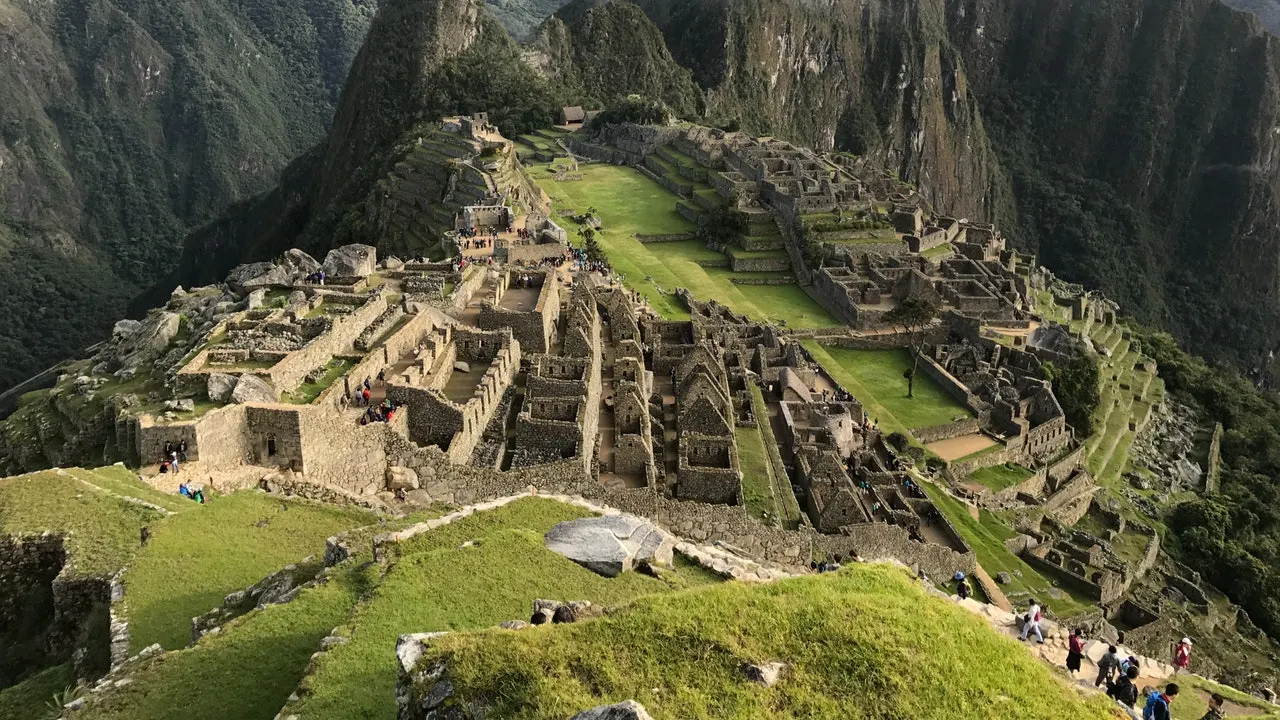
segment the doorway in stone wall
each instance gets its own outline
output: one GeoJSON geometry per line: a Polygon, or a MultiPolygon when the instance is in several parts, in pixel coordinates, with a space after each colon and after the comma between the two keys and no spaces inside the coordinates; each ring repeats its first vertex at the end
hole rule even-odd
{"type": "Polygon", "coordinates": [[[277,455],[276,437],[272,434],[267,435],[267,457],[271,458],[277,455]]]}

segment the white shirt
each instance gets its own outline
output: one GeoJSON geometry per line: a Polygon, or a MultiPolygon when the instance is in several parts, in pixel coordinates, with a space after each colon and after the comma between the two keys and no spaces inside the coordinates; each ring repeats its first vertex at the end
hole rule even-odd
{"type": "Polygon", "coordinates": [[[1028,616],[1031,622],[1036,622],[1037,616],[1041,610],[1040,606],[1037,604],[1032,604],[1028,612],[1028,616]]]}

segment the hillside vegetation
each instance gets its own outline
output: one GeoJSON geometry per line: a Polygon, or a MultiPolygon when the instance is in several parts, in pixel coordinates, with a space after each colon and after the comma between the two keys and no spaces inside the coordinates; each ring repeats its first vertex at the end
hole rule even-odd
{"type": "MultiPolygon", "coordinates": [[[[487,707],[495,716],[559,720],[596,705],[635,698],[658,720],[712,716],[726,718],[883,718],[1098,719],[1115,717],[1105,698],[1083,699],[1011,639],[1001,637],[982,621],[943,599],[932,597],[903,570],[890,566],[852,565],[835,574],[811,576],[759,587],[732,584],[641,600],[624,612],[583,624],[453,635],[434,640],[419,669],[443,662],[446,680],[453,684],[455,707],[487,707]],[[762,688],[743,677],[742,664],[776,662],[791,666],[774,687],[762,688]]],[[[424,695],[432,686],[423,684],[414,691],[424,695]]]]}
{"type": "Polygon", "coordinates": [[[0,288],[0,312],[9,320],[0,327],[0,390],[104,337],[124,313],[130,298],[176,264],[182,239],[190,228],[215,216],[232,200],[267,189],[282,166],[319,138],[330,120],[349,66],[377,4],[291,0],[268,3],[160,1],[24,3],[0,0],[0,46],[5,47],[6,71],[0,75],[0,288]]]}

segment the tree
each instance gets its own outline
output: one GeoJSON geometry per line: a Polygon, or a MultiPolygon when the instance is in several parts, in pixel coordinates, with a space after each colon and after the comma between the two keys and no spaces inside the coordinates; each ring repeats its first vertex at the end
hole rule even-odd
{"type": "Polygon", "coordinates": [[[907,398],[913,398],[914,380],[918,367],[918,361],[923,345],[924,330],[938,314],[940,307],[934,299],[921,293],[914,293],[901,300],[897,306],[885,313],[883,320],[900,328],[909,335],[912,354],[912,366],[903,373],[908,385],[907,398]]]}
{"type": "Polygon", "coordinates": [[[1081,437],[1093,434],[1092,416],[1100,401],[1100,371],[1098,363],[1093,358],[1081,353],[1060,367],[1050,362],[1045,362],[1041,369],[1041,375],[1052,383],[1054,394],[1062,408],[1067,421],[1081,437]]]}

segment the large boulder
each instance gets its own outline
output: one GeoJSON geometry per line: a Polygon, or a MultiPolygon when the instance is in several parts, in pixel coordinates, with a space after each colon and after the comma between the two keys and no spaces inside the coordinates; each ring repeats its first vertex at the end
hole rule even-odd
{"type": "Polygon", "coordinates": [[[570,720],[653,720],[642,705],[632,699],[618,703],[596,707],[577,714],[570,720]]]}
{"type": "Polygon", "coordinates": [[[208,375],[206,387],[208,397],[212,401],[218,403],[227,403],[231,398],[237,383],[237,377],[224,373],[213,372],[208,375]]]}
{"type": "Polygon", "coordinates": [[[165,311],[151,312],[145,319],[136,325],[123,326],[118,322],[115,329],[116,334],[105,349],[106,356],[98,359],[107,361],[113,366],[132,372],[137,370],[142,365],[153,361],[163,354],[180,329],[181,319],[179,314],[165,311]]]}
{"type": "Polygon", "coordinates": [[[240,377],[229,399],[235,404],[256,403],[273,403],[278,401],[278,395],[268,382],[257,375],[245,374],[240,377]]]}
{"type": "Polygon", "coordinates": [[[237,294],[244,294],[256,289],[279,286],[286,286],[292,284],[292,276],[286,268],[267,262],[247,263],[236,267],[228,274],[226,282],[237,294]]]}
{"type": "Polygon", "coordinates": [[[551,550],[605,577],[614,577],[641,564],[672,566],[675,537],[644,519],[630,514],[618,514],[561,522],[549,530],[545,536],[546,547],[551,550]]]}
{"type": "Polygon", "coordinates": [[[352,244],[339,247],[329,251],[323,264],[323,268],[327,275],[338,277],[365,277],[375,272],[377,263],[376,254],[376,249],[372,246],[360,244],[352,244]]]}
{"type": "Polygon", "coordinates": [[[386,479],[386,488],[389,490],[416,490],[421,486],[416,472],[409,468],[396,466],[392,466],[387,468],[385,475],[386,479]]]}
{"type": "Polygon", "coordinates": [[[321,269],[321,264],[311,256],[305,252],[296,248],[288,250],[284,255],[283,265],[294,274],[309,274],[317,271],[321,269]]]}

